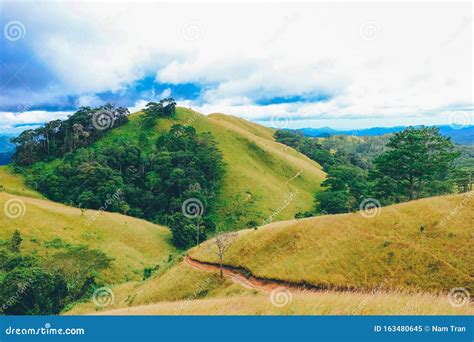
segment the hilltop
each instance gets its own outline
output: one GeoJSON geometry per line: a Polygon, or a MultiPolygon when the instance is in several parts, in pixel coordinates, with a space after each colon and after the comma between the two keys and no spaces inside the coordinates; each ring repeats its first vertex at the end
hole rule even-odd
{"type": "MultiPolygon", "coordinates": [[[[142,159],[151,160],[158,154],[156,140],[169,133],[172,126],[177,124],[194,128],[198,134],[210,133],[216,143],[216,147],[221,153],[225,171],[218,193],[218,198],[213,198],[212,219],[220,230],[237,230],[267,222],[293,218],[297,212],[309,210],[313,206],[314,196],[320,189],[320,185],[325,176],[320,165],[289,147],[276,142],[273,137],[274,130],[235,117],[222,114],[203,115],[192,110],[178,107],[172,118],[158,118],[152,127],[145,126],[142,119],[143,112],[132,113],[125,124],[104,132],[97,141],[79,150],[72,152],[72,156],[80,154],[85,156],[99,150],[108,150],[115,149],[115,153],[125,155],[130,152],[120,152],[124,147],[139,146],[142,159]]],[[[40,162],[23,171],[27,179],[34,173],[45,181],[49,181],[52,170],[63,163],[65,157],[40,162]]],[[[210,208],[205,208],[207,215],[210,208]]],[[[199,187],[199,183],[192,186],[199,187]]]]}

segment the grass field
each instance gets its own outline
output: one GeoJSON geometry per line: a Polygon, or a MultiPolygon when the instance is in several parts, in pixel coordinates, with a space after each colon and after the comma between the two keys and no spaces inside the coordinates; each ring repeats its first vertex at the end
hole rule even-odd
{"type": "Polygon", "coordinates": [[[25,196],[35,198],[45,198],[41,194],[36,191],[31,189],[25,184],[24,179],[20,176],[14,173],[9,166],[0,166],[0,191],[5,192],[16,195],[25,196]]]}
{"type": "Polygon", "coordinates": [[[170,302],[163,302],[151,305],[141,306],[97,312],[98,314],[115,315],[255,315],[473,315],[474,311],[472,307],[466,306],[456,308],[451,306],[445,296],[437,296],[429,294],[410,294],[381,292],[374,294],[368,294],[349,292],[344,293],[330,292],[322,292],[318,293],[309,293],[293,294],[286,305],[280,307],[273,305],[269,294],[260,294],[249,296],[242,296],[226,298],[216,298],[170,302]]]}
{"type": "MultiPolygon", "coordinates": [[[[474,263],[473,242],[473,192],[466,194],[430,198],[382,208],[378,216],[371,218],[364,217],[359,213],[333,215],[274,223],[255,230],[247,230],[240,232],[237,240],[229,249],[224,258],[225,264],[244,269],[257,277],[307,284],[325,288],[356,289],[376,288],[382,285],[388,289],[406,289],[435,291],[448,291],[454,287],[466,287],[471,293],[474,289],[473,267],[474,263]]],[[[213,239],[190,251],[190,256],[200,261],[218,262],[213,239]]]]}
{"type": "MultiPolygon", "coordinates": [[[[183,263],[179,263],[162,274],[160,274],[141,282],[131,282],[114,287],[112,289],[115,299],[113,304],[104,308],[96,307],[92,301],[76,305],[73,309],[65,314],[81,314],[108,310],[120,308],[127,308],[135,306],[146,305],[164,301],[175,301],[184,300],[191,303],[195,299],[211,297],[226,297],[247,295],[256,293],[255,291],[246,289],[237,284],[235,284],[226,278],[222,279],[217,273],[208,273],[195,270],[183,263]]],[[[175,315],[184,309],[184,305],[175,307],[175,315]]]]}
{"type": "Polygon", "coordinates": [[[145,221],[118,214],[88,210],[83,213],[80,209],[70,207],[46,200],[13,195],[0,191],[0,237],[4,242],[10,238],[15,229],[19,230],[23,238],[22,250],[42,255],[54,252],[62,246],[82,244],[92,248],[101,250],[114,260],[110,269],[104,271],[103,279],[110,283],[117,283],[141,278],[145,267],[153,266],[175,251],[170,242],[171,235],[168,229],[145,221]],[[14,211],[14,203],[20,211],[14,211]],[[13,218],[8,216],[7,212],[14,214],[13,218]],[[91,221],[90,217],[96,217],[96,221],[91,221]],[[14,217],[22,212],[22,216],[14,217]]]}

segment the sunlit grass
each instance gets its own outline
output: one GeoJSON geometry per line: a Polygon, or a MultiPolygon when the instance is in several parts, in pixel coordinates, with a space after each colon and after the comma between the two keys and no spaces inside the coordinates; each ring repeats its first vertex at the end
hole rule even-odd
{"type": "MultiPolygon", "coordinates": [[[[274,223],[255,230],[240,231],[238,240],[230,247],[224,258],[225,264],[243,268],[258,277],[283,280],[298,283],[306,283],[327,288],[369,289],[382,286],[387,289],[401,288],[418,290],[447,291],[454,287],[464,287],[474,291],[473,267],[474,259],[472,236],[474,232],[473,219],[473,198],[472,194],[454,195],[425,199],[382,208],[379,217],[365,218],[359,213],[324,216],[313,218],[274,223]]],[[[196,260],[218,262],[212,240],[189,252],[196,260]]]]}
{"type": "Polygon", "coordinates": [[[6,240],[10,238],[15,229],[19,230],[23,239],[22,246],[22,252],[43,254],[55,252],[54,250],[45,246],[45,243],[54,239],[61,239],[62,243],[75,245],[82,244],[102,251],[114,259],[111,268],[105,271],[102,279],[111,284],[141,278],[145,267],[153,265],[166,258],[175,251],[170,242],[171,234],[168,229],[146,221],[119,214],[89,210],[85,211],[46,200],[17,196],[0,192],[0,209],[2,213],[0,217],[0,239],[6,240]],[[5,214],[7,200],[15,199],[24,205],[24,214],[16,218],[10,218],[5,214]],[[96,217],[96,221],[91,221],[91,217],[96,217]]]}

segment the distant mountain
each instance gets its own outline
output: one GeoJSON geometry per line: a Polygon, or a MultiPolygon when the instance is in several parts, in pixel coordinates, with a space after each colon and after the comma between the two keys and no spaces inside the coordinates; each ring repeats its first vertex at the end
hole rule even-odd
{"type": "Polygon", "coordinates": [[[9,141],[13,137],[11,136],[4,135],[0,136],[0,165],[4,165],[9,163],[13,154],[15,149],[15,145],[9,141]]]}
{"type": "MultiPolygon", "coordinates": [[[[306,136],[315,137],[327,137],[331,135],[344,135],[367,136],[374,136],[397,133],[403,130],[407,126],[396,126],[394,127],[378,127],[356,130],[336,130],[328,127],[318,128],[302,128],[297,130],[301,132],[306,136]]],[[[451,137],[454,142],[469,145],[474,144],[474,126],[470,126],[456,129],[446,125],[439,126],[441,134],[451,137]]],[[[420,127],[419,125],[414,127],[420,127]]]]}

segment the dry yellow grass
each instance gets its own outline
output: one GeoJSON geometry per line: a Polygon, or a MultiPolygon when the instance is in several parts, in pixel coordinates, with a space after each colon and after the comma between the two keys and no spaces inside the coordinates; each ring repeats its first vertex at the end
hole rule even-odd
{"type": "Polygon", "coordinates": [[[142,278],[144,267],[151,266],[168,257],[169,254],[175,251],[170,242],[171,234],[168,229],[146,221],[119,214],[88,210],[84,213],[79,209],[45,200],[13,195],[0,192],[0,238],[5,240],[10,238],[15,229],[19,230],[23,238],[22,249],[29,252],[48,253],[45,243],[59,237],[63,242],[76,245],[82,244],[102,251],[114,259],[111,268],[103,273],[108,283],[122,282],[142,278]],[[15,213],[12,206],[16,202],[24,214],[16,218],[10,216],[15,213]],[[97,214],[95,221],[88,221],[97,214]]]}
{"type": "MultiPolygon", "coordinates": [[[[192,126],[199,132],[211,132],[215,138],[221,151],[228,170],[223,183],[221,203],[225,210],[232,212],[235,208],[235,195],[245,199],[248,194],[256,201],[256,209],[262,213],[264,218],[274,215],[273,220],[292,219],[297,211],[308,211],[313,207],[314,195],[320,188],[320,184],[325,176],[320,165],[293,149],[274,141],[272,129],[232,116],[221,114],[213,114],[208,117],[188,109],[177,108],[177,121],[182,124],[188,124],[192,126]],[[292,196],[292,191],[297,196],[292,196]]],[[[234,227],[225,227],[231,229],[234,227]]]]}
{"type": "Polygon", "coordinates": [[[0,190],[11,194],[24,196],[36,198],[45,198],[39,193],[31,189],[26,186],[22,177],[13,173],[9,166],[0,166],[0,190]]]}
{"type": "MultiPolygon", "coordinates": [[[[145,305],[162,301],[175,301],[182,300],[191,301],[195,299],[207,297],[226,297],[254,293],[254,291],[245,289],[239,285],[233,283],[226,278],[222,279],[217,273],[200,272],[182,263],[173,267],[163,274],[150,278],[145,281],[128,283],[116,286],[112,288],[115,300],[111,305],[106,308],[96,307],[92,300],[86,303],[81,303],[65,314],[81,314],[118,308],[127,308],[132,306],[145,305]]],[[[178,306],[175,313],[179,313],[180,308],[178,306]]]]}
{"type": "Polygon", "coordinates": [[[97,314],[112,315],[470,315],[474,314],[473,306],[465,306],[457,308],[451,306],[445,296],[436,296],[428,294],[378,293],[374,294],[352,293],[322,292],[318,293],[300,293],[291,295],[291,299],[287,296],[281,304],[288,302],[288,304],[281,307],[273,305],[269,294],[261,294],[250,296],[243,296],[228,298],[219,298],[172,302],[165,302],[149,305],[103,311],[97,314]]]}
{"type": "MultiPolygon", "coordinates": [[[[472,292],[474,288],[473,267],[474,263],[473,240],[473,192],[462,195],[454,195],[425,199],[382,208],[379,217],[367,218],[358,213],[324,216],[306,219],[274,223],[255,230],[241,231],[236,241],[230,248],[224,258],[225,264],[246,269],[258,277],[283,280],[298,283],[305,283],[328,288],[351,288],[358,289],[379,287],[437,291],[448,291],[454,287],[465,287],[472,292]]],[[[190,256],[200,261],[217,262],[216,249],[211,240],[190,251],[190,256]]]]}

